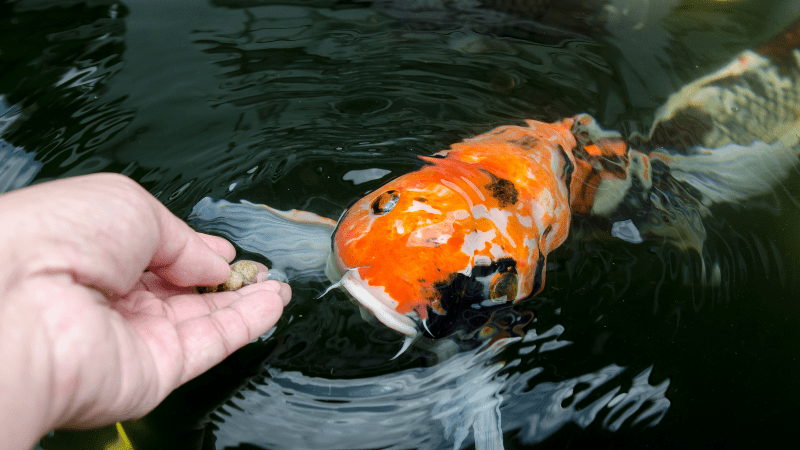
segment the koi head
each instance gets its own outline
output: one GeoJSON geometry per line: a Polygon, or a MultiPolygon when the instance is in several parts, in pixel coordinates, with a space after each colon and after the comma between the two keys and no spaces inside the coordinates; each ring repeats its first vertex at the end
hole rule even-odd
{"type": "Polygon", "coordinates": [[[529,202],[521,202],[520,193],[514,183],[476,165],[448,159],[423,158],[431,164],[394,180],[356,202],[341,219],[333,236],[333,257],[342,277],[341,284],[359,304],[387,326],[412,338],[420,333],[422,325],[431,337],[442,337],[458,325],[468,323],[477,309],[494,307],[524,298],[540,290],[543,280],[544,253],[539,251],[539,244],[549,230],[539,234],[529,202]]]}

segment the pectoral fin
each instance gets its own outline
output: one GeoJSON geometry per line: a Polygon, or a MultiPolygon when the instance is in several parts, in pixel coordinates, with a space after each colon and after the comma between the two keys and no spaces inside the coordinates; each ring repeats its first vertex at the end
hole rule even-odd
{"type": "Polygon", "coordinates": [[[206,197],[195,205],[187,221],[200,231],[225,237],[246,251],[262,255],[271,261],[271,272],[276,271],[276,278],[284,277],[290,280],[328,280],[324,270],[331,250],[330,237],[337,222],[309,212],[295,210],[285,211],[277,210],[264,205],[258,205],[244,201],[240,203],[232,203],[225,200],[213,200],[206,197]]]}

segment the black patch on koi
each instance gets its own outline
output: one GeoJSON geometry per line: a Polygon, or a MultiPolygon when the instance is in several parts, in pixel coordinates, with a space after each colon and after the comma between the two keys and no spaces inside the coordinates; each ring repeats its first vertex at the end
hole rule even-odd
{"type": "Polygon", "coordinates": [[[539,242],[539,257],[536,266],[531,293],[531,295],[537,295],[544,289],[544,270],[546,263],[546,255],[541,248],[545,241],[546,237],[552,229],[552,226],[548,226],[543,233],[539,242]]]}
{"type": "Polygon", "coordinates": [[[695,146],[702,142],[704,137],[714,128],[713,119],[709,114],[695,107],[688,107],[683,109],[674,117],[668,120],[659,122],[654,129],[650,132],[651,138],[645,143],[651,147],[657,146],[671,149],[679,152],[695,146]]]}
{"type": "Polygon", "coordinates": [[[434,338],[445,337],[460,329],[468,332],[476,330],[485,324],[493,312],[499,309],[509,307],[511,300],[493,305],[488,306],[480,304],[490,298],[492,275],[500,273],[516,273],[516,261],[511,258],[502,258],[488,266],[474,266],[470,277],[460,273],[451,274],[447,280],[434,285],[440,296],[440,305],[445,310],[444,314],[431,313],[428,317],[427,326],[434,338]]]}
{"type": "Polygon", "coordinates": [[[534,276],[532,290],[530,295],[536,295],[540,293],[543,289],[544,285],[544,268],[546,264],[545,254],[540,250],[539,259],[538,257],[536,269],[534,276]]]}
{"type": "Polygon", "coordinates": [[[484,133],[484,136],[491,136],[498,135],[502,134],[506,132],[508,127],[504,126],[500,127],[498,127],[488,132],[484,133]]]}
{"type": "Polygon", "coordinates": [[[389,190],[378,196],[371,204],[371,210],[373,214],[380,215],[386,214],[392,210],[399,200],[400,195],[398,191],[394,190],[389,190]]]}
{"type": "Polygon", "coordinates": [[[572,177],[574,170],[574,166],[568,155],[563,147],[559,143],[558,148],[559,152],[565,164],[562,173],[562,179],[565,181],[567,189],[567,194],[568,202],[572,203],[571,202],[571,187],[572,177]]]}
{"type": "Polygon", "coordinates": [[[530,136],[526,136],[510,141],[510,142],[526,149],[532,149],[539,140],[530,136]]]}
{"type": "Polygon", "coordinates": [[[500,178],[487,171],[485,172],[490,175],[492,182],[484,186],[484,187],[489,190],[492,196],[497,199],[501,207],[505,207],[516,204],[518,201],[519,194],[514,184],[510,181],[506,179],[500,178]]]}

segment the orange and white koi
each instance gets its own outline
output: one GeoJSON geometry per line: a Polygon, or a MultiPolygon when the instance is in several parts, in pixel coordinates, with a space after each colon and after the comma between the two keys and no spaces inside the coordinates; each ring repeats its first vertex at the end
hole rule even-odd
{"type": "Polygon", "coordinates": [[[333,237],[335,263],[342,275],[341,285],[382,322],[410,337],[417,334],[416,318],[428,329],[445,317],[459,306],[516,302],[539,292],[544,285],[546,256],[567,238],[573,211],[585,211],[592,203],[592,195],[597,185],[597,170],[587,162],[589,156],[601,153],[613,158],[625,158],[626,145],[619,139],[609,139],[600,146],[582,146],[575,136],[576,129],[593,122],[587,115],[550,124],[527,120],[527,126],[505,126],[457,144],[433,157],[422,157],[427,164],[418,170],[401,176],[356,202],[340,220],[333,237]]]}
{"type": "Polygon", "coordinates": [[[547,255],[566,240],[574,214],[607,217],[612,235],[635,244],[651,237],[701,252],[706,234],[701,220],[713,202],[736,201],[767,192],[797,166],[800,129],[800,84],[796,70],[788,73],[757,53],[747,52],[719,71],[684,87],[660,110],[649,136],[624,139],[619,133],[602,130],[588,114],[550,123],[528,121],[522,126],[503,126],[456,144],[432,157],[423,157],[424,167],[392,180],[356,202],[337,222],[305,212],[276,210],[247,203],[237,204],[206,199],[196,205],[193,218],[215,226],[199,227],[229,237],[245,249],[262,253],[290,276],[316,278],[323,272],[374,318],[408,337],[402,351],[424,331],[433,337],[443,337],[470,318],[470,311],[520,301],[540,292],[545,284],[547,255]],[[286,224],[297,229],[288,234],[286,224]]]}

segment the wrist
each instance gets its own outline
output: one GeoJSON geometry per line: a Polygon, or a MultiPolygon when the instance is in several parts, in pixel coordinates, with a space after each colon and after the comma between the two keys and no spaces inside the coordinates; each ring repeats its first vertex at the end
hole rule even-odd
{"type": "Polygon", "coordinates": [[[0,291],[0,355],[2,359],[0,366],[0,443],[0,449],[30,449],[40,437],[58,425],[53,421],[50,379],[52,375],[52,368],[46,355],[42,355],[47,338],[43,328],[36,325],[38,318],[25,303],[26,299],[21,284],[13,289],[0,291]]]}

